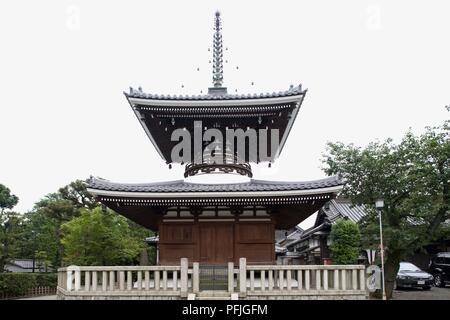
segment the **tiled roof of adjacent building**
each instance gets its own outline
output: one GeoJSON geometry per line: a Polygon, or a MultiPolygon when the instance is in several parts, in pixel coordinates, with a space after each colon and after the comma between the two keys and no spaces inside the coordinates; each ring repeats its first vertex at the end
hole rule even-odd
{"type": "Polygon", "coordinates": [[[359,222],[363,217],[367,215],[367,211],[365,209],[364,205],[356,205],[346,199],[333,199],[326,205],[321,209],[325,214],[330,222],[333,223],[340,218],[347,218],[355,222],[359,222]]]}
{"type": "Polygon", "coordinates": [[[289,90],[269,93],[237,94],[231,94],[227,93],[223,94],[211,94],[189,95],[170,95],[145,93],[140,86],[137,90],[131,87],[128,93],[124,92],[125,96],[128,98],[137,98],[157,100],[230,100],[253,99],[257,99],[272,98],[292,96],[301,95],[306,93],[306,90],[303,90],[301,84],[295,87],[291,86],[289,90]]]}
{"type": "Polygon", "coordinates": [[[131,192],[173,193],[194,192],[231,192],[268,191],[284,191],[297,190],[318,189],[339,186],[343,184],[339,177],[334,176],[323,179],[310,181],[296,182],[282,182],[276,181],[252,180],[244,183],[210,184],[191,183],[180,180],[158,183],[144,183],[140,184],[122,183],[117,183],[102,179],[92,177],[86,181],[89,188],[93,189],[110,191],[131,192]]]}

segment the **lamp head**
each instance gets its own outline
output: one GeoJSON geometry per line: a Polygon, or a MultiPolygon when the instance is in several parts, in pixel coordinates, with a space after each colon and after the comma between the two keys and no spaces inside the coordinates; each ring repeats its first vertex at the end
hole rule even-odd
{"type": "Polygon", "coordinates": [[[377,199],[375,202],[375,206],[377,210],[380,210],[384,208],[384,200],[382,199],[377,199]]]}

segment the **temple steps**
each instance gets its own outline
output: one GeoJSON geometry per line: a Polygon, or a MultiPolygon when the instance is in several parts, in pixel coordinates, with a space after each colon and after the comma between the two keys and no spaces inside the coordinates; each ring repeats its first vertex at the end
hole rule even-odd
{"type": "Polygon", "coordinates": [[[203,291],[196,294],[193,293],[188,295],[188,300],[238,300],[238,294],[236,293],[230,293],[226,291],[222,291],[216,290],[218,291],[214,291],[210,290],[212,291],[203,291]]]}

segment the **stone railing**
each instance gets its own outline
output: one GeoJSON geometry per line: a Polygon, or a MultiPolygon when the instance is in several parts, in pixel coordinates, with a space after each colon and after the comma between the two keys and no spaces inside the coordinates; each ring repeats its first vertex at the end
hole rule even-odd
{"type": "Polygon", "coordinates": [[[241,259],[238,273],[237,274],[239,281],[232,281],[236,284],[234,289],[239,289],[239,297],[247,297],[251,299],[363,299],[367,298],[365,267],[362,265],[246,265],[245,259],[241,259]]]}
{"type": "Polygon", "coordinates": [[[183,258],[178,266],[76,266],[72,266],[58,269],[58,283],[57,294],[59,299],[178,299],[186,297],[189,291],[192,291],[192,280],[193,274],[192,269],[188,269],[188,260],[183,258]]]}
{"type": "MultiPolygon", "coordinates": [[[[227,290],[213,293],[223,297],[239,297],[239,299],[367,299],[365,266],[359,265],[247,265],[245,258],[241,258],[237,267],[231,261],[227,266],[228,281],[227,290]]],[[[195,261],[190,267],[186,258],[182,258],[179,266],[100,266],[84,267],[72,266],[58,270],[58,283],[57,294],[59,299],[180,299],[201,297],[212,292],[201,292],[199,272],[202,266],[195,261]]]]}

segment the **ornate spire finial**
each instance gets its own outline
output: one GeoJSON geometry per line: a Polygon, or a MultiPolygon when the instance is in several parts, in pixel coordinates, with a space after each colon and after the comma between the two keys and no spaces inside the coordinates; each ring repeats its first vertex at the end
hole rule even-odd
{"type": "Polygon", "coordinates": [[[223,47],[221,29],[221,23],[220,12],[216,10],[215,17],[215,31],[213,39],[213,81],[214,87],[222,87],[223,81],[223,47]]]}

